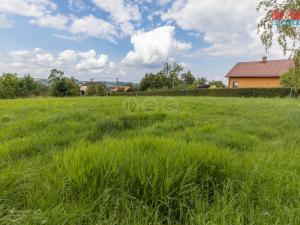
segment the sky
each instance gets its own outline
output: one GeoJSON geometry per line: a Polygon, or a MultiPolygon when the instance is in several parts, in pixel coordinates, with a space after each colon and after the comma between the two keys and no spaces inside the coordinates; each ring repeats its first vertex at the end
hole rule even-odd
{"type": "Polygon", "coordinates": [[[260,60],[262,56],[267,55],[269,59],[279,59],[286,58],[276,43],[267,54],[257,35],[257,25],[261,15],[255,11],[259,0],[108,0],[0,0],[0,73],[8,72],[17,73],[21,76],[29,73],[36,78],[48,78],[50,69],[55,68],[65,71],[66,76],[73,76],[80,80],[91,80],[113,81],[118,77],[121,81],[138,82],[148,72],[157,72],[167,62],[181,64],[186,71],[191,70],[196,77],[206,77],[210,80],[225,80],[224,76],[233,65],[240,61],[260,60]]]}

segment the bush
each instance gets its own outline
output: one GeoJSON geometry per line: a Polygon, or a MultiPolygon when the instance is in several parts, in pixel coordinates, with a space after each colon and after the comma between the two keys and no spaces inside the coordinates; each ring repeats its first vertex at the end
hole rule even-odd
{"type": "Polygon", "coordinates": [[[290,95],[290,88],[244,88],[242,89],[207,89],[189,90],[155,91],[142,92],[122,93],[111,93],[110,96],[200,96],[223,97],[279,97],[283,98],[290,95]]]}
{"type": "Polygon", "coordinates": [[[46,96],[48,91],[46,86],[41,84],[36,81],[29,75],[25,75],[24,77],[20,78],[15,74],[6,73],[1,76],[0,77],[0,99],[11,99],[20,97],[41,96],[39,95],[46,96]]]}
{"type": "Polygon", "coordinates": [[[87,95],[90,96],[106,96],[107,94],[107,89],[105,85],[103,84],[96,83],[88,85],[87,91],[87,95]]]}

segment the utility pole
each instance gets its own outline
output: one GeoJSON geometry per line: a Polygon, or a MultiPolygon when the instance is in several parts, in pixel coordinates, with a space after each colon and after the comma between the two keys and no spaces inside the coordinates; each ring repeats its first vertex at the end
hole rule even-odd
{"type": "Polygon", "coordinates": [[[119,78],[117,76],[116,81],[116,85],[118,89],[119,86],[119,78]]]}

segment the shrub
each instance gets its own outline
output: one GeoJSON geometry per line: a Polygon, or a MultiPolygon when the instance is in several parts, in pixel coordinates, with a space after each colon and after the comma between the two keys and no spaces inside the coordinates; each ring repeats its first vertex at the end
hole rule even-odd
{"type": "Polygon", "coordinates": [[[242,89],[209,89],[187,90],[183,90],[153,91],[143,92],[121,93],[111,93],[110,96],[201,96],[224,97],[279,97],[283,98],[290,95],[290,88],[244,88],[242,89]]]}
{"type": "Polygon", "coordinates": [[[92,84],[88,85],[87,91],[87,95],[90,96],[106,96],[107,94],[107,90],[105,85],[104,84],[94,83],[96,84],[92,84]]]}

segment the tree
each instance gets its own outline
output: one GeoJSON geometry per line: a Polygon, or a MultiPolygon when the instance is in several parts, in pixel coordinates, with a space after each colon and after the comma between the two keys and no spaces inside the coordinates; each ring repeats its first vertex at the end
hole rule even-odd
{"type": "Polygon", "coordinates": [[[175,88],[175,86],[180,85],[178,84],[182,83],[180,79],[179,78],[180,74],[183,70],[183,67],[182,66],[175,63],[174,63],[172,67],[171,65],[171,69],[169,77],[170,79],[171,87],[169,86],[171,88],[175,88]]]}
{"type": "Polygon", "coordinates": [[[140,83],[140,89],[141,91],[145,91],[150,89],[154,87],[155,83],[155,77],[156,75],[152,73],[146,73],[144,77],[144,79],[143,77],[140,83]]]}
{"type": "Polygon", "coordinates": [[[285,55],[289,51],[293,56],[299,47],[300,39],[300,27],[292,26],[290,25],[276,26],[275,31],[274,28],[272,18],[272,14],[273,10],[281,10],[285,11],[290,10],[300,10],[300,0],[286,0],[282,1],[274,0],[262,0],[259,4],[257,8],[258,11],[262,11],[265,15],[261,20],[258,26],[258,30],[260,34],[261,41],[265,46],[267,51],[272,45],[273,43],[274,32],[278,35],[277,40],[278,43],[281,47],[285,55]]]}
{"type": "Polygon", "coordinates": [[[287,73],[284,73],[281,77],[281,83],[285,86],[291,88],[291,96],[294,94],[296,96],[298,95],[300,87],[300,51],[297,51],[293,59],[294,63],[294,67],[290,69],[287,73]]]}
{"type": "Polygon", "coordinates": [[[77,85],[77,80],[73,77],[69,78],[64,78],[66,85],[67,88],[66,93],[65,95],[68,96],[79,96],[80,94],[80,88],[78,84],[77,85]]]}
{"type": "Polygon", "coordinates": [[[0,97],[3,98],[15,98],[19,96],[20,87],[19,86],[19,80],[17,76],[17,74],[5,73],[0,78],[0,97]]]}
{"type": "Polygon", "coordinates": [[[34,79],[28,74],[29,75],[25,75],[22,79],[19,80],[20,93],[19,93],[20,95],[25,97],[27,96],[34,95],[34,93],[38,86],[38,83],[34,81],[34,79]]]}
{"type": "Polygon", "coordinates": [[[179,79],[180,74],[183,70],[183,67],[175,63],[173,65],[166,63],[165,65],[164,63],[164,68],[156,74],[152,73],[146,73],[144,77],[142,79],[140,83],[140,89],[141,91],[145,91],[151,89],[172,88],[174,88],[183,83],[181,79],[179,79]]]}
{"type": "Polygon", "coordinates": [[[64,72],[62,71],[60,71],[56,69],[52,69],[50,72],[50,74],[48,78],[48,80],[52,81],[50,80],[62,79],[64,75],[64,72]]]}
{"type": "Polygon", "coordinates": [[[259,4],[257,8],[258,11],[262,11],[266,14],[261,20],[258,26],[258,30],[260,34],[261,41],[265,46],[267,51],[272,45],[274,34],[277,34],[277,42],[281,47],[284,54],[289,52],[294,61],[294,68],[290,69],[287,73],[283,74],[281,78],[281,83],[286,86],[291,87],[291,96],[294,91],[297,95],[299,88],[299,67],[300,35],[300,26],[293,26],[290,24],[288,24],[277,26],[274,30],[272,14],[273,10],[279,10],[283,11],[287,13],[292,10],[300,10],[300,0],[285,0],[281,1],[275,0],[262,0],[259,4]]]}
{"type": "Polygon", "coordinates": [[[218,81],[212,80],[214,81],[209,82],[209,85],[211,85],[211,87],[220,88],[225,88],[225,86],[223,82],[222,81],[218,81]]]}
{"type": "Polygon", "coordinates": [[[50,75],[48,79],[50,84],[51,95],[54,96],[62,97],[67,96],[77,96],[80,94],[80,90],[79,86],[76,81],[73,77],[71,78],[64,77],[64,72],[56,69],[52,69],[50,72],[50,75]]]}
{"type": "Polygon", "coordinates": [[[200,77],[202,78],[198,78],[196,81],[197,85],[203,85],[207,84],[208,81],[207,80],[205,77],[200,77]]]}
{"type": "Polygon", "coordinates": [[[105,85],[106,84],[94,83],[89,85],[88,86],[87,91],[87,95],[90,96],[106,96],[107,94],[107,89],[105,85]]]}
{"type": "Polygon", "coordinates": [[[64,77],[64,72],[56,69],[52,69],[48,78],[50,84],[51,90],[51,95],[54,96],[58,96],[62,97],[66,95],[67,89],[67,85],[65,81],[63,75],[64,77]]]}
{"type": "Polygon", "coordinates": [[[185,84],[192,85],[194,82],[195,84],[196,79],[193,75],[191,71],[188,71],[188,72],[181,75],[181,79],[183,80],[185,84]]]}

